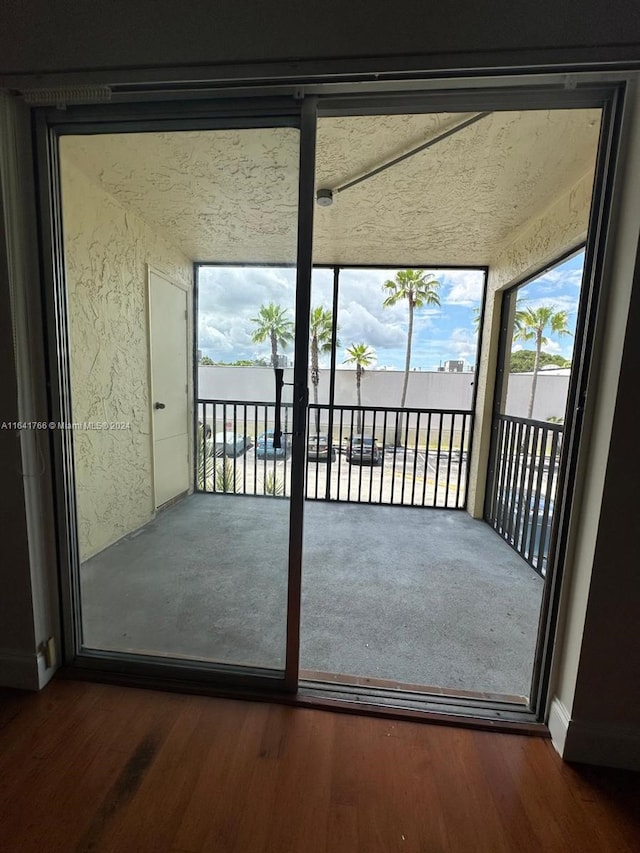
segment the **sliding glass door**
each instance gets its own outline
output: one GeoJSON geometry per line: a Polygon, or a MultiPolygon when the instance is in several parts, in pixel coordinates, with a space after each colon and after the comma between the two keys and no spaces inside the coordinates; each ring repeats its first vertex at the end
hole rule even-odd
{"type": "MultiPolygon", "coordinates": [[[[117,661],[149,668],[169,665],[213,672],[216,677],[283,684],[287,668],[296,669],[296,630],[289,622],[292,573],[299,574],[300,556],[290,545],[301,537],[291,529],[302,524],[302,481],[291,477],[297,441],[304,443],[307,328],[298,329],[295,294],[308,288],[297,269],[299,247],[311,244],[299,231],[301,131],[299,110],[293,107],[285,117],[210,120],[208,127],[164,129],[160,121],[143,128],[110,122],[108,132],[78,120],[50,128],[49,145],[57,160],[61,225],[57,235],[65,270],[56,281],[57,297],[66,303],[65,327],[58,326],[59,382],[66,392],[61,400],[59,437],[70,475],[67,505],[73,629],[68,658],[117,661]],[[242,391],[242,363],[249,357],[262,366],[252,395],[242,391]],[[204,258],[218,263],[200,270],[197,312],[194,263],[204,258]],[[293,388],[301,384],[295,358],[303,352],[302,392],[294,396],[293,388]],[[240,483],[256,485],[252,496],[240,495],[240,483]]],[[[307,321],[304,297],[297,313],[307,321]]]]}
{"type": "MultiPolygon", "coordinates": [[[[306,692],[337,686],[351,698],[366,687],[399,704],[444,694],[483,713],[527,715],[540,705],[543,661],[539,638],[553,635],[554,570],[541,577],[481,520],[488,445],[485,417],[492,386],[498,306],[505,291],[548,263],[551,240],[561,254],[586,240],[585,280],[596,294],[596,218],[605,216],[603,138],[612,128],[601,93],[568,93],[528,103],[515,93],[452,95],[448,113],[432,94],[333,97],[322,91],[317,140],[315,97],[251,99],[161,106],[119,105],[39,113],[43,234],[50,261],[47,286],[60,557],[63,565],[67,661],[82,665],[219,684],[297,689],[301,666],[306,692]],[[541,177],[531,191],[531,163],[541,177]]],[[[587,389],[573,384],[572,374],[564,429],[578,447],[571,402],[587,389]]],[[[578,305],[575,338],[582,344],[592,308],[591,295],[578,305]]],[[[554,499],[569,504],[570,467],[559,471],[554,499]]],[[[579,376],[586,384],[588,351],[582,347],[579,376]]],[[[558,527],[559,556],[567,533],[558,527]]]]}

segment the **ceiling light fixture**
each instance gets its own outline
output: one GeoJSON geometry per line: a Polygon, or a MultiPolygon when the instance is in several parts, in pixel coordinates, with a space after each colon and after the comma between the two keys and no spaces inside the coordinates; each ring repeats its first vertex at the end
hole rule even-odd
{"type": "Polygon", "coordinates": [[[331,206],[333,202],[333,191],[329,189],[323,188],[317,190],[316,197],[316,201],[319,206],[326,207],[331,206]]]}

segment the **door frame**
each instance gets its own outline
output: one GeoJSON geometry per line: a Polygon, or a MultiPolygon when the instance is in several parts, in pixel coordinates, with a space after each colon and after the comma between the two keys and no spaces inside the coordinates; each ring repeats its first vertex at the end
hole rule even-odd
{"type": "MultiPolygon", "coordinates": [[[[46,108],[36,109],[37,153],[41,232],[41,251],[48,330],[50,401],[52,420],[65,420],[63,412],[69,411],[68,336],[65,302],[59,185],[51,177],[57,174],[57,136],[66,133],[120,132],[124,123],[130,132],[148,129],[175,130],[270,126],[276,102],[284,115],[301,117],[293,125],[301,127],[300,157],[301,165],[298,234],[298,267],[296,309],[296,399],[299,410],[294,432],[306,421],[306,405],[302,398],[301,373],[307,368],[308,335],[301,336],[308,322],[313,216],[313,152],[316,138],[309,136],[318,116],[420,111],[602,107],[603,117],[585,259],[585,274],[590,289],[580,321],[586,337],[568,404],[576,410],[570,429],[567,463],[560,482],[562,498],[555,550],[555,571],[550,570],[544,596],[536,666],[529,710],[520,718],[530,724],[544,720],[560,601],[561,567],[567,549],[571,503],[570,485],[576,476],[586,393],[593,354],[591,340],[596,326],[600,285],[610,250],[609,232],[626,85],[623,73],[609,82],[587,80],[570,89],[556,79],[556,86],[504,81],[503,88],[481,88],[477,80],[453,92],[445,87],[419,92],[408,83],[405,92],[388,92],[357,94],[357,84],[352,92],[314,85],[314,97],[306,97],[302,87],[294,87],[295,107],[290,97],[260,97],[254,88],[241,102],[218,99],[176,103],[119,102],[111,105],[70,108],[64,113],[46,108]],[[210,117],[214,114],[233,115],[235,123],[210,117]]],[[[184,663],[161,664],[153,658],[80,653],[78,588],[70,568],[78,561],[75,515],[74,478],[71,435],[52,436],[58,535],[58,550],[62,581],[66,661],[78,668],[167,684],[200,685],[212,688],[285,690],[293,693],[297,689],[299,646],[304,467],[302,442],[298,442],[296,486],[292,493],[290,536],[286,666],[284,679],[226,669],[184,663]]],[[[459,719],[478,719],[478,709],[467,704],[448,701],[446,707],[459,706],[452,714],[459,719]]],[[[350,706],[359,700],[354,695],[343,700],[350,706]]]]}
{"type": "MultiPolygon", "coordinates": [[[[50,421],[72,423],[69,325],[66,284],[58,139],[66,135],[174,131],[248,129],[290,127],[300,130],[299,151],[296,299],[295,381],[293,458],[304,459],[306,426],[306,360],[308,356],[308,336],[314,192],[316,98],[266,97],[259,100],[216,100],[211,102],[127,104],[74,107],[63,111],[49,108],[35,109],[36,167],[40,224],[50,421]]],[[[106,678],[132,678],[144,682],[178,685],[207,684],[240,691],[294,692],[297,688],[304,469],[292,483],[290,513],[285,667],[283,671],[169,658],[151,655],[83,649],[82,622],[79,573],[80,569],[72,430],[52,430],[51,437],[57,549],[61,588],[63,663],[78,674],[88,673],[106,678]]]]}
{"type": "MultiPolygon", "coordinates": [[[[155,438],[153,370],[152,365],[153,353],[151,328],[152,316],[152,295],[151,276],[154,274],[186,293],[186,342],[187,363],[185,377],[187,388],[186,433],[188,443],[186,463],[187,467],[189,486],[186,493],[193,491],[191,474],[193,469],[193,460],[194,450],[192,425],[190,415],[194,405],[193,371],[189,369],[188,359],[193,357],[193,315],[191,310],[192,302],[189,298],[190,288],[173,278],[167,273],[152,264],[147,263],[147,300],[146,304],[148,368],[150,441],[152,464],[151,476],[152,480],[152,490],[154,498],[154,514],[158,512],[159,506],[157,501],[156,482],[156,467],[155,438]]],[[[180,497],[179,493],[168,503],[180,497]]],[[[194,285],[192,276],[192,289],[194,285]]]]}

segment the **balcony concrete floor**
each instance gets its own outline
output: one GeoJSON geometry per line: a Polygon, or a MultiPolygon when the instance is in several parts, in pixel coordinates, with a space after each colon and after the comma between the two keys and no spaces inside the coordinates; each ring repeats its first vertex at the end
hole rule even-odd
{"type": "MultiPolygon", "coordinates": [[[[343,504],[309,501],[305,503],[301,664],[303,670],[464,691],[515,696],[528,696],[543,582],[523,560],[483,522],[471,519],[464,511],[343,504]]],[[[195,494],[160,514],[154,521],[84,563],[80,572],[85,647],[140,652],[281,669],[284,663],[289,501],[257,497],[195,494]]]]}

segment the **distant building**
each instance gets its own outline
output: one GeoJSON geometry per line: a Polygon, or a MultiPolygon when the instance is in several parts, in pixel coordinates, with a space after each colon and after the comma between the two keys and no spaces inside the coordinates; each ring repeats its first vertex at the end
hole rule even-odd
{"type": "Polygon", "coordinates": [[[461,360],[446,360],[443,365],[438,368],[438,372],[464,372],[465,368],[465,362],[462,358],[461,360]]]}

